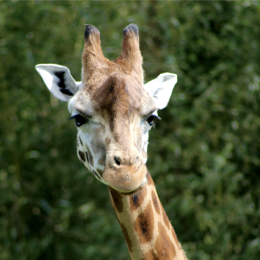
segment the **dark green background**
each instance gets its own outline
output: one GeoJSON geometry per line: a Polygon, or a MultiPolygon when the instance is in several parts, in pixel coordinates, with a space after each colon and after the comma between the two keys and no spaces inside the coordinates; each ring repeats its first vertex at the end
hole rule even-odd
{"type": "Polygon", "coordinates": [[[86,170],[76,157],[76,130],[73,122],[67,120],[69,116],[66,104],[58,101],[51,96],[34,67],[37,63],[57,63],[69,67],[75,79],[80,81],[81,67],[81,55],[84,37],[84,24],[90,23],[100,29],[104,55],[112,60],[120,55],[123,29],[131,22],[139,25],[141,50],[144,58],[144,66],[147,81],[166,71],[178,74],[178,80],[168,107],[159,113],[162,119],[150,135],[148,167],[155,181],[160,198],[182,244],[190,259],[207,260],[260,260],[260,254],[260,46],[260,3],[256,1],[204,1],[198,2],[184,1],[180,2],[166,1],[129,1],[125,2],[109,1],[96,2],[68,1],[4,1],[0,2],[0,260],[20,260],[129,259],[127,248],[110,202],[107,187],[95,180],[86,170]]]}

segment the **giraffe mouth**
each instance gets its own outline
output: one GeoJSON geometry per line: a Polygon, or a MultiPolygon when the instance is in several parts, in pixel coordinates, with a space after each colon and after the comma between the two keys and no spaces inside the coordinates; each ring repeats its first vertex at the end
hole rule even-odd
{"type": "Polygon", "coordinates": [[[107,185],[120,192],[127,193],[135,191],[135,190],[146,183],[146,177],[147,169],[144,163],[142,163],[138,169],[132,166],[127,166],[121,167],[117,169],[110,167],[106,167],[102,175],[103,179],[106,183],[107,185]]]}

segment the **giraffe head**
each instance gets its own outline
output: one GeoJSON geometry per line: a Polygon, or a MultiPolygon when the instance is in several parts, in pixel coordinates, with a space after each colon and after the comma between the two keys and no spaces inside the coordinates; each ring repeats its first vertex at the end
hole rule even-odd
{"type": "Polygon", "coordinates": [[[121,192],[130,192],[135,190],[146,182],[146,168],[148,137],[148,132],[153,125],[154,118],[158,118],[157,110],[165,108],[178,77],[174,74],[165,73],[144,85],[143,81],[142,58],[139,46],[138,27],[132,24],[125,28],[123,34],[122,53],[114,62],[105,58],[102,51],[99,31],[92,25],[86,25],[84,48],[82,56],[82,82],[76,82],[66,67],[53,64],[40,64],[35,67],[40,74],[51,93],[59,99],[68,102],[68,108],[71,114],[70,118],[74,119],[78,130],[77,139],[77,152],[79,158],[98,180],[121,192]]]}

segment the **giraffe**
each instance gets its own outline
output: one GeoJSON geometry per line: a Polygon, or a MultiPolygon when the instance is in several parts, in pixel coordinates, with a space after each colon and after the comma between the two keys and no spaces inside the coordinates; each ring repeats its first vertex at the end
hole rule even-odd
{"type": "Polygon", "coordinates": [[[68,102],[68,108],[77,128],[77,153],[80,160],[91,173],[101,182],[108,186],[111,202],[125,238],[129,253],[132,260],[160,260],[187,259],[176,236],[175,232],[158,197],[154,183],[146,166],[147,157],[148,135],[149,130],[154,126],[154,120],[159,118],[157,111],[166,107],[177,79],[176,74],[166,73],[161,74],[155,79],[143,85],[142,57],[139,46],[139,34],[137,25],[131,24],[124,29],[121,55],[116,60],[111,61],[104,57],[101,46],[99,29],[91,25],[86,25],[82,58],[82,78],[80,82],[75,81],[67,67],[54,64],[42,64],[36,65],[36,69],[52,94],[60,100],[68,102]]]}

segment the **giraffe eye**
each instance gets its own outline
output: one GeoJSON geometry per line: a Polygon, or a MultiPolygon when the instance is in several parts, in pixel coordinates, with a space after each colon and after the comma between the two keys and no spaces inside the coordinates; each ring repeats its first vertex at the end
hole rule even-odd
{"type": "Polygon", "coordinates": [[[88,121],[88,119],[79,114],[75,115],[74,115],[69,118],[70,119],[74,119],[75,121],[76,126],[79,127],[82,125],[87,123],[88,121]]]}
{"type": "Polygon", "coordinates": [[[146,120],[148,124],[152,127],[155,127],[155,123],[156,119],[160,119],[158,116],[154,115],[150,115],[146,120]]]}

